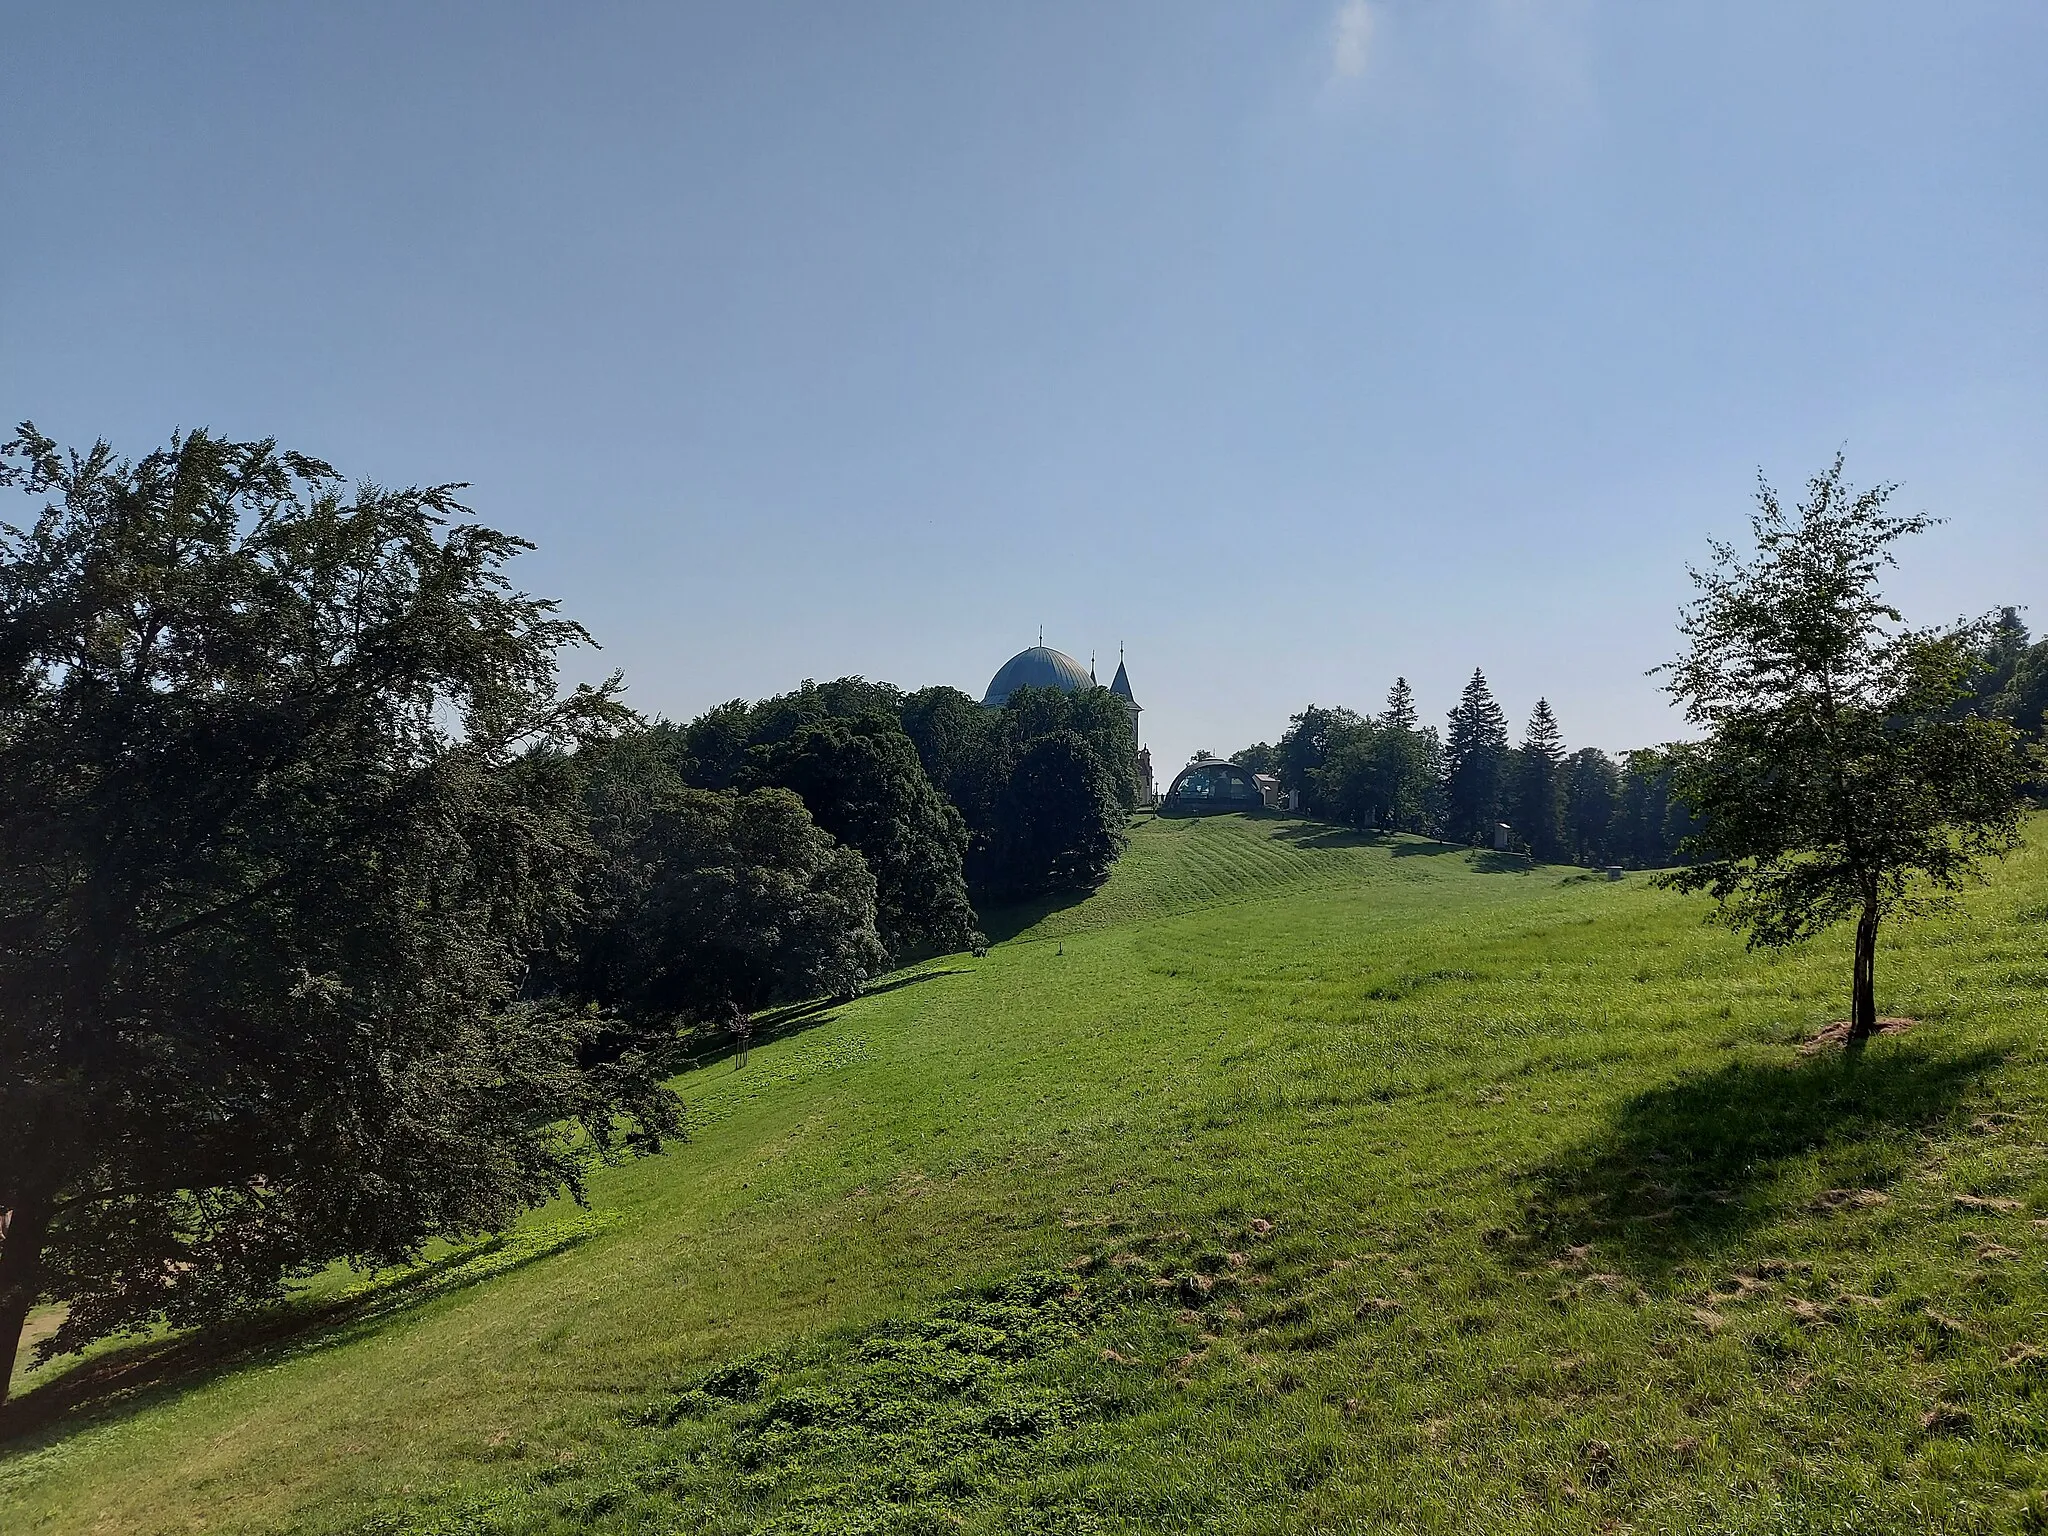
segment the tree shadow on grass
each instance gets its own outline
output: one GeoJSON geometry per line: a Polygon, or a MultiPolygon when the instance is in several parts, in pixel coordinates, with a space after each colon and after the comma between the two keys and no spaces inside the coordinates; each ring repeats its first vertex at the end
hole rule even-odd
{"type": "Polygon", "coordinates": [[[995,907],[977,915],[981,927],[991,945],[1011,940],[1046,918],[1079,905],[1095,893],[1094,889],[1076,891],[1065,891],[995,907]]]}
{"type": "Polygon", "coordinates": [[[1788,1064],[1736,1063],[1636,1095],[1621,1105],[1605,1131],[1553,1159],[1540,1171],[1526,1221],[1532,1239],[1557,1247],[1596,1242],[1644,1279],[1663,1279],[1682,1263],[1709,1256],[1784,1213],[1778,1179],[1796,1159],[1814,1158],[1827,1185],[1882,1189],[1912,1166],[1921,1133],[1958,1124],[1969,1090],[2004,1058],[1994,1050],[1939,1056],[1916,1046],[1879,1047],[1857,1058],[1834,1054],[1788,1064]]]}
{"type": "MultiPolygon", "coordinates": [[[[753,1016],[750,1048],[794,1036],[837,1018],[837,1011],[855,998],[817,998],[765,1010],[753,1016]]],[[[663,1059],[662,1070],[673,1075],[695,1070],[735,1054],[736,1044],[728,1029],[701,1026],[680,1039],[663,1059]]],[[[968,967],[923,969],[867,986],[859,997],[873,997],[942,977],[971,973],[968,967]]]]}
{"type": "Polygon", "coordinates": [[[1380,847],[1395,844],[1395,839],[1386,833],[1352,828],[1330,823],[1312,822],[1297,822],[1275,831],[1273,838],[1303,848],[1326,849],[1380,847]]]}
{"type": "Polygon", "coordinates": [[[548,1226],[499,1234],[384,1278],[374,1278],[341,1299],[287,1301],[226,1323],[166,1338],[116,1344],[0,1406],[0,1446],[18,1455],[91,1426],[186,1394],[235,1369],[273,1365],[295,1356],[331,1348],[374,1333],[395,1315],[575,1248],[603,1229],[599,1220],[583,1217],[548,1226]]]}

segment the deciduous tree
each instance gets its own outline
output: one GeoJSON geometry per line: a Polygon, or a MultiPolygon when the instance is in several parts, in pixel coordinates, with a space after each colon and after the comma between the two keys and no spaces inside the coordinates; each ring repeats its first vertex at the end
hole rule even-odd
{"type": "Polygon", "coordinates": [[[1849,1039],[1860,1044],[1875,1028],[1874,956],[1880,925],[1889,913],[1949,900],[1987,855],[2000,855],[2016,844],[2019,808],[2012,729],[2002,721],[1955,714],[1993,621],[1940,629],[1908,629],[1878,587],[1898,541],[1929,526],[1930,518],[1889,512],[1890,486],[1857,491],[1845,483],[1840,455],[1790,512],[1767,483],[1760,486],[1751,557],[1716,542],[1710,567],[1692,572],[1698,593],[1681,626],[1687,649],[1669,668],[1667,686],[1705,738],[1677,756],[1676,790],[1702,819],[1688,842],[1700,861],[1667,877],[1671,885],[1713,894],[1723,917],[1759,945],[1789,945],[1853,916],[1856,924],[1849,1039]]]}

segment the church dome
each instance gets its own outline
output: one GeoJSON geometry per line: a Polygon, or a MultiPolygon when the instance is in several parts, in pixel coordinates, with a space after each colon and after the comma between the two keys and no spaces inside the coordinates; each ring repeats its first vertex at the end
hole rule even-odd
{"type": "Polygon", "coordinates": [[[1055,688],[1072,693],[1096,686],[1087,669],[1067,654],[1039,644],[1022,651],[1005,663],[992,679],[983,701],[985,707],[1000,708],[1019,687],[1055,688]]]}

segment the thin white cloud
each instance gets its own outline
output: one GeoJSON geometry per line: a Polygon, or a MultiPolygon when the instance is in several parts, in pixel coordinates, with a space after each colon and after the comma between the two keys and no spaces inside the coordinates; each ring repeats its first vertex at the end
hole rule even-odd
{"type": "Polygon", "coordinates": [[[1368,61],[1376,19],[1369,0],[1344,0],[1334,19],[1332,35],[1332,66],[1335,77],[1342,79],[1356,79],[1364,73],[1368,61]]]}

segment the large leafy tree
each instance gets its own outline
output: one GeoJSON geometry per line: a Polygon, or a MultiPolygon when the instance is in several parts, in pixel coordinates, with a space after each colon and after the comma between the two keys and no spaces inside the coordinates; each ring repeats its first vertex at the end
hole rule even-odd
{"type": "Polygon", "coordinates": [[[1261,741],[1232,753],[1229,760],[1253,773],[1277,776],[1280,765],[1279,750],[1270,743],[1261,741]]]}
{"type": "Polygon", "coordinates": [[[1325,786],[1319,776],[1333,751],[1358,734],[1365,723],[1353,710],[1311,705],[1290,719],[1289,727],[1277,745],[1278,769],[1282,789],[1299,793],[1302,807],[1314,814],[1326,814],[1328,809],[1319,798],[1325,786]]]}
{"type": "Polygon", "coordinates": [[[346,491],[326,464],[275,447],[191,434],[132,464],[101,445],[71,456],[27,425],[0,452],[0,479],[43,499],[41,512],[0,532],[0,1388],[8,1380],[26,1311],[44,1297],[68,1304],[48,1347],[72,1350],[109,1331],[205,1321],[341,1258],[375,1266],[413,1258],[429,1238],[487,1231],[579,1182],[591,1152],[657,1144],[679,1121],[633,1036],[612,1020],[517,1001],[529,955],[565,928],[586,849],[569,777],[530,749],[570,747],[613,728],[623,714],[607,688],[558,695],[555,657],[583,631],[503,579],[522,542],[468,521],[451,488],[346,491]]]}
{"type": "Polygon", "coordinates": [[[1432,823],[1439,750],[1433,730],[1406,729],[1381,723],[1357,722],[1336,735],[1321,767],[1311,771],[1318,806],[1324,814],[1351,825],[1384,830],[1423,831],[1432,823]]]}
{"type": "Polygon", "coordinates": [[[1069,693],[1055,688],[1021,688],[1012,693],[997,716],[1007,759],[1014,765],[1035,742],[1063,732],[1073,732],[1084,739],[1108,773],[1119,805],[1129,811],[1136,804],[1136,748],[1124,702],[1103,686],[1069,693]]]}
{"type": "Polygon", "coordinates": [[[1502,813],[1509,748],[1506,718],[1480,670],[1476,668],[1448,719],[1444,750],[1444,797],[1447,834],[1454,842],[1483,843],[1489,838],[1502,813]]]}
{"type": "Polygon", "coordinates": [[[1687,841],[1697,828],[1697,818],[1684,800],[1674,793],[1674,778],[1682,749],[1668,746],[1629,750],[1623,754],[1613,816],[1608,835],[1609,853],[1625,864],[1643,868],[1661,868],[1690,861],[1687,841]]]}
{"type": "Polygon", "coordinates": [[[1942,630],[1906,628],[1878,587],[1898,541],[1929,526],[1930,519],[1888,511],[1889,486],[1857,491],[1845,482],[1840,455],[1790,511],[1768,484],[1760,485],[1751,557],[1716,542],[1710,567],[1692,572],[1698,593],[1681,626],[1687,649],[1668,670],[1668,688],[1705,739],[1679,754],[1674,786],[1702,820],[1687,842],[1700,861],[1667,877],[1675,887],[1712,893],[1724,918],[1760,945],[1786,946],[1852,917],[1856,921],[1849,1040],[1859,1044],[1875,1029],[1875,953],[1880,924],[1892,911],[1949,900],[1984,856],[2004,853],[2017,842],[2019,804],[2012,728],[2001,721],[1952,713],[1969,684],[1992,620],[1942,630]]]}
{"type": "Polygon", "coordinates": [[[757,784],[784,787],[799,796],[818,824],[865,859],[877,885],[877,920],[882,942],[892,955],[962,949],[981,941],[962,874],[969,833],[961,814],[932,787],[910,738],[891,720],[865,715],[854,719],[824,718],[802,726],[786,740],[754,749],[750,777],[757,784]]]}
{"type": "Polygon", "coordinates": [[[913,743],[928,778],[962,814],[972,829],[983,826],[1003,782],[999,752],[1000,716],[956,688],[940,685],[920,690],[905,697],[898,719],[913,743]]]}
{"type": "Polygon", "coordinates": [[[876,882],[862,858],[818,827],[799,798],[787,790],[711,791],[686,787],[644,737],[580,753],[577,763],[600,857],[592,873],[572,959],[558,971],[563,990],[634,1015],[719,1020],[732,1007],[748,1012],[778,1001],[855,992],[886,960],[876,926],[876,882]]]}
{"type": "Polygon", "coordinates": [[[1061,890],[1086,889],[1102,882],[1126,843],[1125,816],[1111,772],[1085,738],[1073,731],[1059,731],[1037,739],[1017,757],[1005,786],[989,858],[989,887],[997,894],[1014,898],[1061,890]]]}

